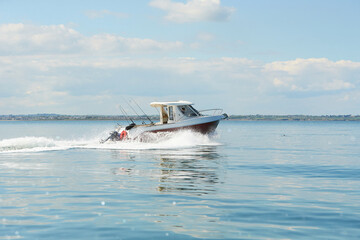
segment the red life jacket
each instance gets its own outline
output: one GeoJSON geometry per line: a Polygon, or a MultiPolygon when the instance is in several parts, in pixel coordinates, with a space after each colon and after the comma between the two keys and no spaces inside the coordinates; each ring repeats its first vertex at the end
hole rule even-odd
{"type": "Polygon", "coordinates": [[[124,130],[123,130],[120,135],[120,140],[125,140],[127,137],[127,132],[124,130]]]}

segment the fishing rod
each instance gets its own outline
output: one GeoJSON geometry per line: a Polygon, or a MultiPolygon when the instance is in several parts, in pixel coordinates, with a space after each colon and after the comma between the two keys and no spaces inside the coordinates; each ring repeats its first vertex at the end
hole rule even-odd
{"type": "Polygon", "coordinates": [[[154,123],[149,117],[137,103],[135,100],[131,98],[131,99],[137,106],[147,118],[153,125],[154,123]]]}
{"type": "MultiPolygon", "coordinates": [[[[128,105],[134,112],[138,117],[140,119],[141,119],[140,115],[136,112],[134,108],[130,105],[128,101],[124,98],[124,100],[128,105]]],[[[145,123],[143,120],[143,125],[145,123]]]]}
{"type": "Polygon", "coordinates": [[[157,107],[154,107],[157,113],[160,114],[160,113],[157,107]]]}
{"type": "Polygon", "coordinates": [[[126,118],[126,119],[129,124],[129,120],[128,122],[129,119],[134,125],[135,123],[129,116],[126,112],[119,103],[119,107],[123,114],[126,118]]]}

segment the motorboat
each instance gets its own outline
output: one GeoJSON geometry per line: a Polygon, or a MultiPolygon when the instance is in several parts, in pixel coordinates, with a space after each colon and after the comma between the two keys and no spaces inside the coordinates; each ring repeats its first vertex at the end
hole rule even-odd
{"type": "Polygon", "coordinates": [[[172,132],[187,129],[205,134],[213,133],[221,120],[228,118],[226,113],[222,114],[222,109],[210,109],[199,111],[194,108],[192,103],[188,101],[175,101],[173,102],[153,102],[149,105],[159,109],[160,117],[160,122],[153,123],[149,117],[150,123],[136,124],[134,121],[126,127],[120,126],[110,134],[108,138],[101,141],[103,143],[109,140],[114,141],[133,140],[137,139],[144,140],[149,135],[146,133],[172,132]],[[210,112],[213,114],[204,114],[210,112]]]}

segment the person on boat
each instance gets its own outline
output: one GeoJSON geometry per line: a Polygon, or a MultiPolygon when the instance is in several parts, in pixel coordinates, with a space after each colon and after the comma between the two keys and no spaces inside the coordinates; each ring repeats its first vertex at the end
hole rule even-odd
{"type": "Polygon", "coordinates": [[[186,110],[184,106],[183,105],[180,109],[183,114],[185,114],[185,112],[186,110]]]}
{"type": "Polygon", "coordinates": [[[162,118],[163,124],[166,124],[168,121],[168,114],[164,111],[166,110],[162,110],[161,112],[162,114],[162,118]]]}

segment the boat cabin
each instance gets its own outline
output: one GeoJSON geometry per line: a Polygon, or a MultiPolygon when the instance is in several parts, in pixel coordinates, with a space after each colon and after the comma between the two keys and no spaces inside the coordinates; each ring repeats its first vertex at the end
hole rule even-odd
{"type": "Polygon", "coordinates": [[[186,101],[178,101],[176,102],[153,102],[150,104],[153,108],[154,107],[160,108],[160,122],[157,124],[162,124],[173,123],[186,120],[187,119],[195,117],[202,116],[201,115],[196,109],[192,107],[193,103],[186,101]]]}

